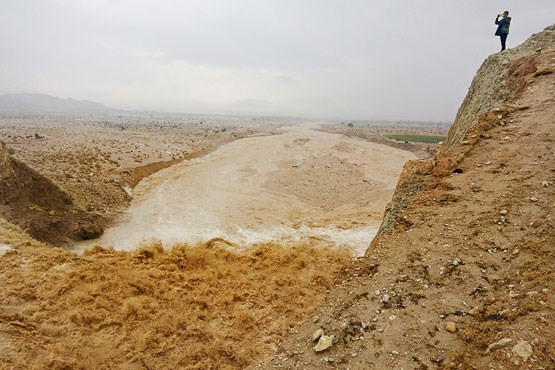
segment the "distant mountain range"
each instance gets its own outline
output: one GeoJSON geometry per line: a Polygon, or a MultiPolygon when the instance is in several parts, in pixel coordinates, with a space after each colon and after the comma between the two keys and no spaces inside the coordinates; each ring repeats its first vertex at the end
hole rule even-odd
{"type": "Polygon", "coordinates": [[[85,100],[77,100],[70,98],[61,98],[45,94],[5,94],[0,96],[0,112],[5,113],[104,113],[115,112],[115,110],[99,103],[85,100]]]}

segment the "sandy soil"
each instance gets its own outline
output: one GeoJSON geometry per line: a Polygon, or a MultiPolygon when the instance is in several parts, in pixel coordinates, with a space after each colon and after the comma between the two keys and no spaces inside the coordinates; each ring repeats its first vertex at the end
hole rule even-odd
{"type": "Polygon", "coordinates": [[[117,249],[135,249],[142,241],[161,240],[166,245],[181,243],[195,244],[219,237],[242,246],[263,242],[296,243],[300,241],[338,247],[349,247],[356,255],[363,255],[381,220],[384,208],[391,196],[403,164],[414,157],[412,153],[358,139],[313,130],[305,124],[281,129],[281,135],[241,139],[225,145],[209,155],[167,168],[144,180],[135,188],[133,201],[117,225],[107,230],[101,239],[79,244],[79,249],[96,243],[113,246],[117,249]]]}

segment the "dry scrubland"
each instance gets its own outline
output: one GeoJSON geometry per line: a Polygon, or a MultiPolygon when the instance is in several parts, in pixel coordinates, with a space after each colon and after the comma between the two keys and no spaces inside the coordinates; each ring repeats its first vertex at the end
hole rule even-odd
{"type": "MultiPolygon", "coordinates": [[[[252,368],[435,369],[553,369],[555,363],[554,294],[555,236],[553,231],[555,195],[555,26],[550,27],[518,48],[489,57],[478,72],[445,142],[431,159],[407,163],[378,234],[364,258],[353,260],[341,252],[298,246],[287,250],[275,245],[261,245],[239,254],[222,239],[192,248],[182,245],[166,252],[155,245],[131,253],[95,248],[81,257],[35,241],[17,227],[0,221],[0,243],[14,247],[0,257],[0,355],[0,367],[20,369],[117,368],[242,368],[253,363],[252,368]],[[312,340],[317,329],[324,335],[312,340]],[[313,350],[317,340],[321,353],[313,350]]],[[[18,165],[0,150],[0,164],[9,185],[10,173],[22,170],[31,185],[42,178],[18,165]]],[[[21,201],[33,199],[34,194],[22,193],[21,201]]]]}
{"type": "MultiPolygon", "coordinates": [[[[39,194],[28,204],[20,204],[14,212],[5,211],[0,213],[22,226],[35,238],[57,245],[71,245],[72,241],[97,237],[131,201],[131,190],[142,178],[182,160],[202,156],[225,143],[248,136],[272,134],[283,123],[275,121],[255,121],[219,118],[171,118],[112,116],[69,116],[0,117],[0,141],[5,143],[15,159],[37,172],[34,176],[42,176],[52,183],[54,191],[71,199],[63,202],[49,198],[51,191],[46,194],[39,194]]],[[[26,188],[31,188],[31,184],[25,183],[26,188]]]]}
{"type": "Polygon", "coordinates": [[[113,116],[60,116],[12,117],[0,117],[0,140],[12,149],[14,158],[20,160],[51,180],[71,195],[79,207],[102,215],[110,215],[127,203],[128,194],[124,191],[124,187],[134,187],[141,178],[176,161],[204,154],[222,144],[239,138],[272,132],[281,125],[276,122],[258,122],[250,124],[245,120],[195,118],[191,119],[113,116]]]}

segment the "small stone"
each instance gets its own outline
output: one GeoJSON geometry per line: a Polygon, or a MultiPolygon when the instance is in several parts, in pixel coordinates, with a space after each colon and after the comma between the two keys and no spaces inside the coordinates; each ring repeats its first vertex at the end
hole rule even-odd
{"type": "Polygon", "coordinates": [[[47,213],[51,216],[54,216],[56,214],[56,210],[51,210],[47,213]]]}
{"type": "Polygon", "coordinates": [[[480,310],[480,307],[475,307],[471,309],[468,313],[473,316],[478,314],[480,310]]]}
{"type": "Polygon", "coordinates": [[[536,197],[531,197],[530,200],[532,202],[537,202],[538,200],[538,198],[536,197]]]}
{"type": "Polygon", "coordinates": [[[453,266],[457,266],[461,264],[462,262],[462,260],[458,258],[456,258],[452,263],[453,266]]]}
{"type": "Polygon", "coordinates": [[[331,348],[333,344],[334,336],[328,336],[324,335],[320,337],[318,342],[314,348],[314,351],[317,353],[325,351],[331,348]]]}
{"type": "Polygon", "coordinates": [[[542,181],[541,184],[542,187],[547,187],[551,184],[547,181],[542,181]]]}
{"type": "Polygon", "coordinates": [[[324,363],[330,364],[334,362],[334,359],[328,356],[325,357],[321,359],[323,360],[320,360],[324,363]]]}
{"type": "Polygon", "coordinates": [[[453,333],[455,333],[457,331],[457,327],[455,323],[451,321],[446,323],[445,328],[448,332],[453,333]]]}
{"type": "Polygon", "coordinates": [[[383,302],[381,303],[387,304],[389,302],[390,298],[391,297],[387,294],[384,294],[382,297],[381,301],[383,302]]]}
{"type": "Polygon", "coordinates": [[[504,216],[505,215],[509,214],[507,213],[509,212],[505,209],[504,209],[500,211],[499,214],[504,216]]]}
{"type": "Polygon", "coordinates": [[[319,328],[313,333],[312,338],[312,342],[315,342],[319,340],[324,334],[324,332],[322,328],[319,328]]]}
{"type": "Polygon", "coordinates": [[[488,346],[486,353],[488,353],[499,348],[505,347],[507,345],[512,342],[512,339],[508,338],[502,338],[502,339],[489,345],[488,346]]]}
{"type": "Polygon", "coordinates": [[[531,345],[528,342],[521,340],[510,350],[515,354],[519,356],[525,361],[533,354],[533,350],[531,345]]]}
{"type": "Polygon", "coordinates": [[[380,290],[376,290],[372,293],[376,296],[379,296],[381,294],[380,290]]]}

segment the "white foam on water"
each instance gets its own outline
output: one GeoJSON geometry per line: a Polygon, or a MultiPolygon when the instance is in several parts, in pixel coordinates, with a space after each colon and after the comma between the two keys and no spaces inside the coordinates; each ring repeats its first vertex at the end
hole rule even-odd
{"type": "Polygon", "coordinates": [[[0,244],[0,257],[1,257],[7,252],[13,249],[13,246],[5,244],[0,244]]]}

